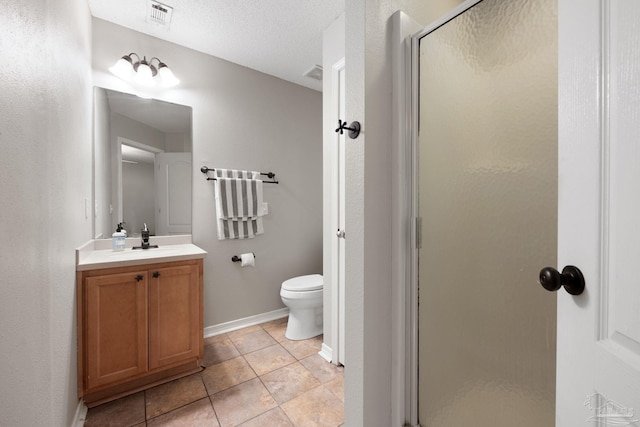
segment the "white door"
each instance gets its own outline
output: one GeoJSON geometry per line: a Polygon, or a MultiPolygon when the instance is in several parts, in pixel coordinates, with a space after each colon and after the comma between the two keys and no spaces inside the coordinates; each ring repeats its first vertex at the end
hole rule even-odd
{"type": "Polygon", "coordinates": [[[323,272],[325,278],[324,311],[324,341],[321,356],[335,364],[344,364],[345,354],[345,250],[346,232],[344,227],[345,221],[345,155],[345,136],[335,132],[339,120],[347,120],[345,108],[345,17],[342,15],[323,32],[323,67],[324,71],[323,86],[323,184],[325,190],[323,198],[323,272]]]}
{"type": "Polygon", "coordinates": [[[558,291],[557,398],[556,426],[561,427],[594,425],[601,426],[638,426],[640,417],[640,277],[634,269],[640,258],[640,105],[640,0],[559,0],[559,151],[558,266],[575,265],[583,271],[587,287],[582,295],[572,296],[563,290],[558,291]]]}
{"type": "Polygon", "coordinates": [[[191,234],[191,186],[192,174],[191,153],[158,153],[155,158],[156,182],[156,219],[157,235],[191,234]]]}

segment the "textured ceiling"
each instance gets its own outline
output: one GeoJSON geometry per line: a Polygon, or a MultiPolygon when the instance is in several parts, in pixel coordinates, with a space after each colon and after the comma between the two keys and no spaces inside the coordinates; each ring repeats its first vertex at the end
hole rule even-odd
{"type": "Polygon", "coordinates": [[[322,63],[322,33],[344,10],[344,0],[161,0],[162,3],[174,8],[169,28],[160,26],[148,18],[149,0],[87,0],[93,16],[140,32],[239,64],[250,68],[318,91],[322,89],[321,82],[303,75],[311,68],[322,63]]]}

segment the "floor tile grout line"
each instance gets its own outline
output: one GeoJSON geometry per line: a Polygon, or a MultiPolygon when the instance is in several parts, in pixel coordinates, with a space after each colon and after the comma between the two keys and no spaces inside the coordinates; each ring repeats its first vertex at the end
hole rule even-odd
{"type": "Polygon", "coordinates": [[[217,412],[213,403],[212,397],[211,395],[207,395],[207,399],[208,398],[213,411],[214,411],[214,416],[215,416],[218,423],[218,426],[221,426],[222,424],[219,417],[217,412]]]}
{"type": "MultiPolygon", "coordinates": [[[[182,405],[176,407],[166,412],[161,413],[152,417],[148,419],[145,419],[145,423],[147,423],[158,418],[166,415],[178,410],[185,408],[185,407],[195,403],[203,400],[209,398],[209,395],[200,398],[182,405]]],[[[145,414],[146,412],[146,407],[145,409],[145,414]]]]}
{"type": "MultiPolygon", "coordinates": [[[[271,371],[265,373],[261,375],[259,375],[251,365],[247,359],[246,361],[245,355],[242,355],[242,356],[247,364],[252,370],[256,376],[256,377],[260,379],[264,386],[264,382],[263,382],[261,377],[265,375],[269,374],[283,368],[291,365],[299,361],[295,360],[292,362],[277,368],[271,371]]],[[[282,348],[286,351],[286,349],[282,348]]],[[[256,350],[259,351],[261,350],[256,350]]],[[[265,387],[266,389],[266,384],[265,387]]],[[[274,399],[275,401],[275,396],[274,399]]]]}
{"type": "MultiPolygon", "coordinates": [[[[300,396],[306,393],[321,387],[325,386],[326,383],[321,382],[318,378],[314,376],[312,372],[298,360],[296,361],[264,374],[258,377],[265,388],[269,393],[274,400],[278,405],[280,407],[290,401],[295,399],[300,396]],[[318,384],[308,390],[306,390],[296,394],[295,396],[281,403],[279,402],[264,382],[263,377],[276,371],[293,365],[297,363],[316,380],[318,384]]],[[[330,394],[340,400],[340,398],[333,393],[330,389],[324,387],[330,394]]]]}
{"type": "Polygon", "coordinates": [[[147,390],[142,391],[144,392],[143,393],[144,398],[143,400],[144,406],[144,411],[145,427],[147,423],[147,390]]]}
{"type": "MultiPolygon", "coordinates": [[[[145,413],[145,423],[149,421],[157,418],[164,415],[185,407],[193,403],[203,400],[209,396],[206,386],[202,377],[202,371],[201,371],[182,378],[188,378],[188,377],[197,375],[199,376],[205,391],[207,394],[206,396],[197,399],[186,403],[171,409],[171,410],[159,414],[147,419],[147,405],[146,398],[147,390],[144,390],[145,398],[145,409],[144,407],[145,413]]],[[[173,380],[178,381],[179,380],[173,380]]],[[[165,383],[168,384],[170,383],[165,383]]]]}
{"type": "Polygon", "coordinates": [[[270,373],[299,361],[295,356],[290,353],[287,349],[278,342],[276,344],[270,345],[261,349],[256,350],[252,352],[245,354],[241,354],[245,361],[253,371],[256,375],[257,377],[261,377],[260,376],[255,370],[248,360],[247,360],[245,356],[252,354],[270,347],[275,347],[277,344],[295,360],[292,362],[265,373],[261,375],[265,375],[269,373],[270,373]]]}
{"type": "Polygon", "coordinates": [[[259,378],[259,376],[258,374],[253,367],[246,358],[245,355],[241,355],[241,356],[246,364],[247,364],[254,374],[255,376],[255,378],[259,378]]]}

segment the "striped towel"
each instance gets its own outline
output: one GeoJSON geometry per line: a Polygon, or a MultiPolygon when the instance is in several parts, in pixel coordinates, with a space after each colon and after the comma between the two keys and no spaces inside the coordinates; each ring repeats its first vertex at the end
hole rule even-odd
{"type": "Polygon", "coordinates": [[[216,178],[216,196],[220,208],[218,212],[218,217],[222,219],[246,219],[261,216],[263,201],[263,181],[255,179],[216,178]]]}
{"type": "Polygon", "coordinates": [[[242,239],[253,238],[257,235],[264,233],[262,217],[259,217],[246,220],[222,219],[218,219],[218,240],[233,239],[242,239]]]}
{"type": "Polygon", "coordinates": [[[259,234],[264,234],[262,218],[263,194],[263,180],[241,178],[224,178],[220,177],[215,180],[216,211],[219,240],[252,238],[259,234]]]}
{"type": "Polygon", "coordinates": [[[240,178],[255,179],[259,179],[260,176],[260,172],[254,171],[237,170],[229,169],[218,169],[214,169],[215,177],[230,178],[240,178]]]}

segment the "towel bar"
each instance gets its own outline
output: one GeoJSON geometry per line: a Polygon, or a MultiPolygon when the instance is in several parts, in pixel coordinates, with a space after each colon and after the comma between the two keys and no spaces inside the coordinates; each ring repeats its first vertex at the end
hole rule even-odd
{"type": "MultiPolygon", "coordinates": [[[[276,174],[272,172],[260,172],[260,175],[266,176],[272,181],[268,181],[266,180],[262,183],[277,184],[280,182],[272,179],[274,178],[276,174]]],[[[207,175],[207,173],[211,171],[215,171],[215,169],[213,168],[209,168],[206,166],[204,166],[200,169],[203,174],[207,175]]],[[[216,180],[216,178],[207,176],[205,180],[216,180]]]]}

